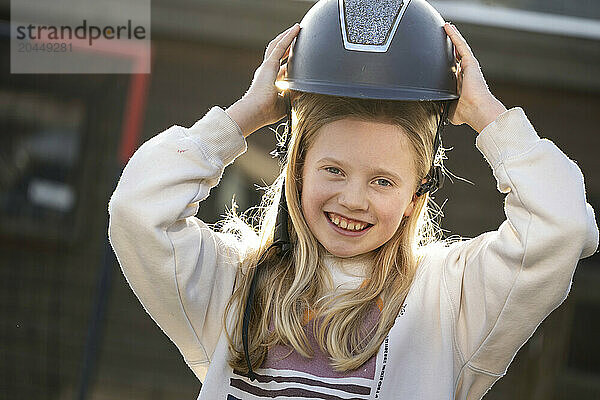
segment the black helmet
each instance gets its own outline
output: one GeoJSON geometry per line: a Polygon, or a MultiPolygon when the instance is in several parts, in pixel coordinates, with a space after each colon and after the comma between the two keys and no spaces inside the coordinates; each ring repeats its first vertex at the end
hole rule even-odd
{"type": "MultiPolygon", "coordinates": [[[[445,20],[426,0],[319,0],[306,14],[300,24],[302,28],[292,44],[287,62],[287,76],[277,85],[282,88],[312,93],[358,98],[415,101],[440,101],[444,104],[434,143],[434,155],[437,155],[441,142],[442,126],[447,124],[448,103],[458,98],[456,75],[456,63],[453,46],[443,27],[445,20]]],[[[441,165],[435,165],[435,159],[426,181],[415,193],[420,196],[427,192],[434,192],[442,186],[444,177],[441,165]]],[[[288,132],[291,132],[291,106],[288,95],[286,99],[288,106],[288,132]]],[[[287,145],[279,146],[281,157],[285,156],[287,145]]]]}
{"type": "Polygon", "coordinates": [[[456,63],[452,43],[443,29],[444,19],[430,4],[423,0],[320,0],[310,9],[301,21],[301,29],[290,50],[287,75],[283,80],[290,89],[306,92],[357,98],[400,100],[452,100],[458,98],[454,68],[456,63]]]}

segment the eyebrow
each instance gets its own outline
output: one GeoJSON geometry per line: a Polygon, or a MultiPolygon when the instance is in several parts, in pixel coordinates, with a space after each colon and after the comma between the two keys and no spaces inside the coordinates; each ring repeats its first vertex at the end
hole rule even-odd
{"type": "MultiPolygon", "coordinates": [[[[402,183],[403,179],[398,175],[392,171],[381,168],[371,168],[371,172],[374,174],[379,175],[383,175],[391,177],[402,183]]],[[[334,158],[329,157],[325,157],[318,160],[317,163],[326,162],[330,162],[346,167],[346,164],[343,162],[334,158]]]]}

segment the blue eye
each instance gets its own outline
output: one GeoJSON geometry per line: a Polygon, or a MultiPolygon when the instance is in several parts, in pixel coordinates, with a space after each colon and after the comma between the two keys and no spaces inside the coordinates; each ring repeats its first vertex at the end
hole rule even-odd
{"type": "Polygon", "coordinates": [[[340,173],[340,170],[338,168],[332,167],[326,167],[325,170],[331,173],[336,174],[336,175],[340,173]]]}
{"type": "Polygon", "coordinates": [[[382,186],[392,186],[392,183],[386,179],[380,178],[375,181],[376,182],[380,182],[379,184],[382,186]]]}

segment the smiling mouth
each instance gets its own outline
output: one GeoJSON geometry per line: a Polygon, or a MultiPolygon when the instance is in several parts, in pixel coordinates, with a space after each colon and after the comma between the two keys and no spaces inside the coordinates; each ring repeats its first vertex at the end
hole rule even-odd
{"type": "Polygon", "coordinates": [[[325,214],[331,223],[339,228],[349,232],[360,232],[365,230],[369,228],[374,225],[364,222],[355,220],[351,220],[339,215],[334,213],[326,212],[325,214]]]}

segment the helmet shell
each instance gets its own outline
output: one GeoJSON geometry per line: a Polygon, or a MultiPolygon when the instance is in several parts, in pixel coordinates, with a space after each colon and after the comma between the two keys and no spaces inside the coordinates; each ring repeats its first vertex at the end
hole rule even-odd
{"type": "Polygon", "coordinates": [[[283,80],[291,90],[356,98],[401,100],[450,100],[458,98],[455,70],[456,62],[452,43],[444,31],[444,18],[425,0],[319,0],[307,13],[301,22],[301,29],[290,50],[287,75],[283,80]]]}

